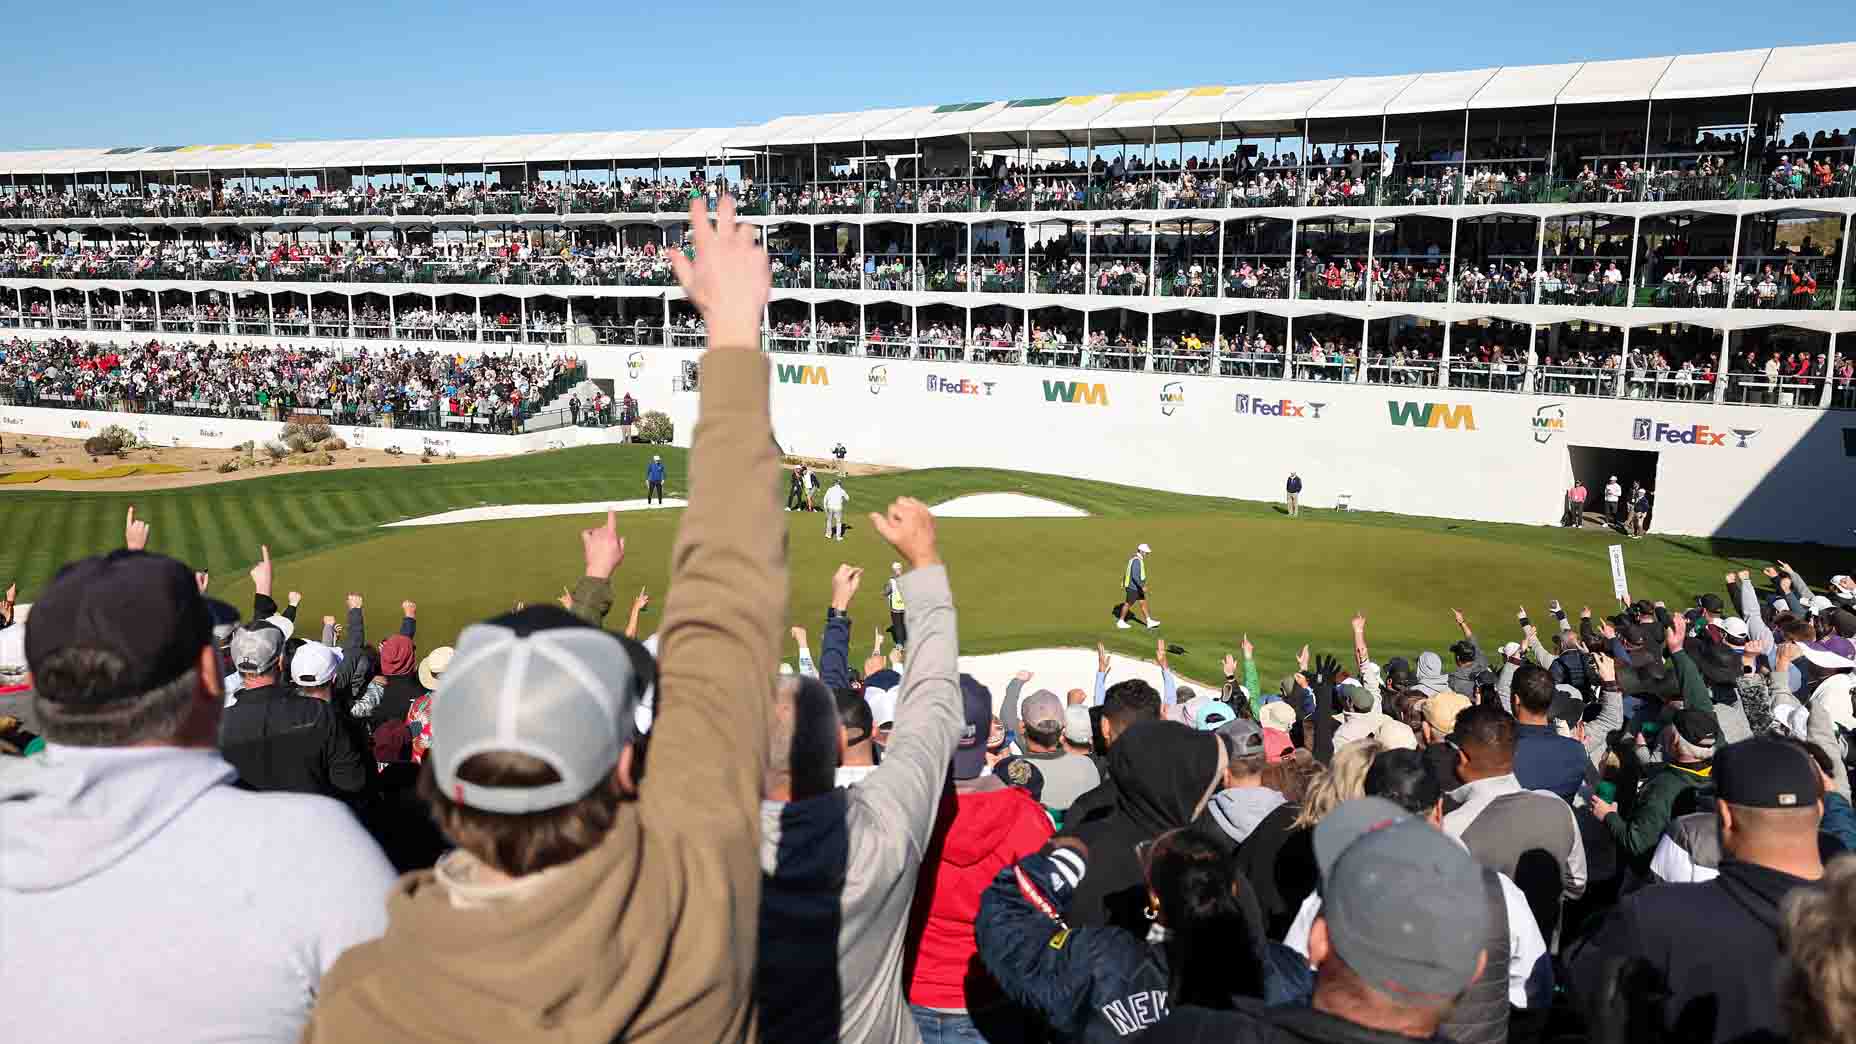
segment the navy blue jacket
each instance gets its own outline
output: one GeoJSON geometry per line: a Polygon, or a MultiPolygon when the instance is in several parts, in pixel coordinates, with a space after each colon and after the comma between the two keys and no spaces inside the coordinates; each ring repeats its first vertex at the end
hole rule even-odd
{"type": "Polygon", "coordinates": [[[1297,475],[1293,475],[1287,480],[1286,487],[1286,491],[1291,494],[1299,494],[1302,489],[1302,480],[1297,475]]]}
{"type": "Polygon", "coordinates": [[[1514,757],[1514,774],[1524,789],[1550,791],[1569,802],[1573,800],[1583,783],[1595,780],[1595,771],[1585,748],[1578,740],[1560,735],[1553,726],[1521,724],[1517,726],[1517,736],[1514,757]]]}
{"type": "Polygon", "coordinates": [[[660,482],[664,481],[665,475],[665,467],[661,461],[654,461],[648,466],[647,473],[647,480],[650,482],[660,482]]]}
{"type": "MultiPolygon", "coordinates": [[[[1002,871],[984,893],[975,927],[978,953],[1005,993],[1018,1003],[1043,1015],[1062,1037],[1087,1044],[1120,1040],[1141,1034],[1167,1016],[1170,975],[1165,944],[1146,941],[1113,926],[1067,927],[1066,917],[1087,867],[1080,853],[1071,848],[1048,846],[1002,871]]],[[[1312,992],[1312,977],[1303,958],[1279,944],[1266,944],[1255,935],[1268,1003],[1286,1003],[1312,992]]]]}

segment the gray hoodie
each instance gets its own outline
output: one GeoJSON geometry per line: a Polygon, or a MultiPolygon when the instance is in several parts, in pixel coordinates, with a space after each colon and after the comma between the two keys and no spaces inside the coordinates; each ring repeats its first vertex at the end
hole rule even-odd
{"type": "Polygon", "coordinates": [[[1212,796],[1206,812],[1225,834],[1236,844],[1242,844],[1263,820],[1278,807],[1286,803],[1284,796],[1278,791],[1266,786],[1228,788],[1212,796]]]}
{"type": "Polygon", "coordinates": [[[12,1025],[51,1031],[65,1044],[127,1040],[296,1041],[324,973],[345,948],[381,934],[393,869],[344,806],[321,796],[246,792],[233,787],[234,771],[216,750],[170,748],[83,748],[52,745],[40,754],[0,765],[0,1007],[12,1025]]]}
{"type": "Polygon", "coordinates": [[[908,1044],[920,1041],[903,989],[903,947],[911,906],[953,754],[965,725],[959,680],[956,616],[944,567],[910,571],[900,579],[911,646],[897,706],[894,730],[879,767],[853,786],[798,802],[762,802],[760,961],[756,984],[761,1040],[774,1044],[786,1041],[845,1041],[908,1044]]]}

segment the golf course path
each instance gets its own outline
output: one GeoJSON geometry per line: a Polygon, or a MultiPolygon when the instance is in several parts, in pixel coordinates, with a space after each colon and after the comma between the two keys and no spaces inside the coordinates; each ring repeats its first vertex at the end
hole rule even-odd
{"type": "Polygon", "coordinates": [[[933,506],[930,511],[937,517],[968,518],[1078,518],[1089,517],[1089,513],[1074,506],[1043,498],[1014,493],[981,493],[959,496],[933,506]]]}
{"type": "Polygon", "coordinates": [[[680,508],[687,507],[687,501],[671,498],[657,504],[650,504],[643,500],[609,501],[569,503],[512,505],[489,505],[457,510],[381,524],[383,528],[426,526],[568,515],[597,514],[609,509],[619,512],[680,508]]]}

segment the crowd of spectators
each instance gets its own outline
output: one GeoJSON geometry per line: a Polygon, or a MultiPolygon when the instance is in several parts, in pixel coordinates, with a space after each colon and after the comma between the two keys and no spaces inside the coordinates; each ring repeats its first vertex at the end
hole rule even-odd
{"type": "Polygon", "coordinates": [[[121,345],[61,339],[30,341],[18,338],[0,343],[0,394],[15,404],[132,412],[187,413],[281,421],[313,412],[337,423],[439,428],[449,419],[461,419],[493,431],[514,432],[585,374],[581,361],[572,355],[458,354],[403,349],[359,349],[349,352],[258,344],[152,340],[121,345]]]}

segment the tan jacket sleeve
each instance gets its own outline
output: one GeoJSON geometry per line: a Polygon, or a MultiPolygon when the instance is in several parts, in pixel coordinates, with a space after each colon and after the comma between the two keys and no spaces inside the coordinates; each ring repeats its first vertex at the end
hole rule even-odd
{"type": "Polygon", "coordinates": [[[766,755],[766,725],[787,605],[786,528],[778,499],[779,463],[770,423],[768,362],[755,350],[728,349],[707,351],[702,360],[700,412],[690,452],[688,503],[674,546],[659,642],[660,693],[640,800],[651,829],[743,843],[757,861],[759,806],[766,755]]]}
{"type": "Polygon", "coordinates": [[[909,653],[896,710],[894,730],[880,766],[853,790],[853,799],[868,803],[884,825],[883,836],[907,842],[909,854],[918,859],[926,851],[934,825],[936,810],[965,721],[963,699],[959,682],[957,620],[945,566],[935,566],[906,573],[900,580],[909,640],[909,653]]]}

